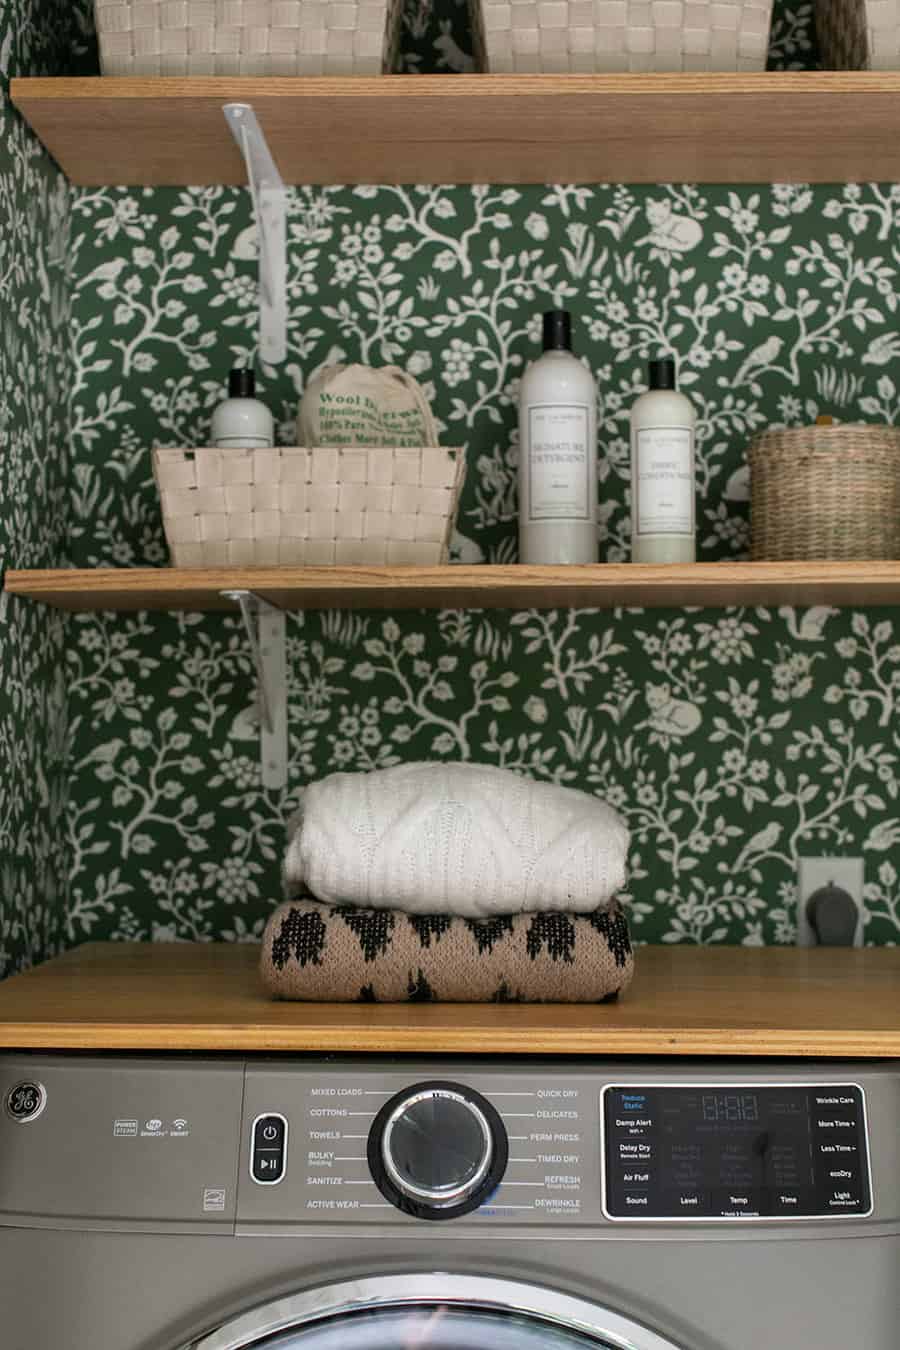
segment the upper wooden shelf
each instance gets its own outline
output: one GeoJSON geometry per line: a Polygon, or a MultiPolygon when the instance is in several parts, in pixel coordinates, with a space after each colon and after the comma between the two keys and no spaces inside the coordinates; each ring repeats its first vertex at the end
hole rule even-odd
{"type": "Polygon", "coordinates": [[[658,946],[638,949],[634,984],[618,1002],[604,1005],[382,1004],[285,1003],[270,1000],[256,972],[260,948],[243,944],[109,944],[91,943],[0,985],[0,1048],[63,1050],[506,1053],[511,1054],[782,1056],[882,1058],[900,1055],[900,948],[822,949],[658,946]]]}
{"type": "Polygon", "coordinates": [[[900,562],[719,563],[680,565],[601,564],[588,566],[458,565],[428,567],[301,567],[226,569],[179,569],[173,568],[7,571],[5,591],[66,610],[226,610],[234,606],[221,592],[247,588],[282,609],[363,608],[393,609],[434,608],[687,607],[785,604],[900,605],[900,562]]]}
{"type": "Polygon", "coordinates": [[[228,77],[26,78],[12,80],[11,98],[74,184],[189,185],[245,183],[244,165],[221,113],[225,101],[252,102],[285,182],[299,184],[444,183],[893,181],[897,178],[900,135],[900,72],[781,72],[753,74],[483,75],[271,78],[228,77]]]}

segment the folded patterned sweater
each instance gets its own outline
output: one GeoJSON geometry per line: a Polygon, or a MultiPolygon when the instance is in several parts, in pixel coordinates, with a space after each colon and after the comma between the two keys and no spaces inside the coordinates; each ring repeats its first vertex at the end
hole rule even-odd
{"type": "Polygon", "coordinates": [[[402,910],[409,913],[478,916],[540,911],[592,912],[608,903],[624,885],[629,836],[622,818],[602,800],[580,791],[530,779],[506,769],[465,763],[415,763],[366,774],[336,773],[306,787],[286,856],[285,877],[287,895],[310,894],[323,902],[402,910]]]}
{"type": "Polygon", "coordinates": [[[543,912],[473,919],[441,915],[413,915],[396,910],[327,905],[303,898],[282,904],[270,918],[264,934],[260,970],[266,988],[276,998],[305,1001],[596,1002],[612,999],[631,982],[634,963],[625,915],[615,901],[594,912],[577,915],[543,912]]]}

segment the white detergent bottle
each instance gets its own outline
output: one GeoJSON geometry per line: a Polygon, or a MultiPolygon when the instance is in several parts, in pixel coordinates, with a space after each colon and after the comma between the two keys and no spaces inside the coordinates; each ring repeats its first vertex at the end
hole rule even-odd
{"type": "Polygon", "coordinates": [[[694,563],[696,551],[694,446],[696,415],[691,402],[676,390],[675,362],[667,357],[649,362],[649,391],[637,399],[631,411],[631,561],[635,563],[694,563]]]}
{"type": "Polygon", "coordinates": [[[551,310],[543,315],[543,354],[529,366],[521,380],[519,399],[519,562],[526,564],[581,564],[597,562],[597,476],[596,385],[588,368],[571,353],[571,314],[564,310],[551,310]]]}

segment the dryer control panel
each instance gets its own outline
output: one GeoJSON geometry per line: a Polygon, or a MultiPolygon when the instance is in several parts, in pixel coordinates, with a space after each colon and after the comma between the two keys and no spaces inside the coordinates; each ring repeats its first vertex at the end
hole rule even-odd
{"type": "Polygon", "coordinates": [[[676,1225],[683,1241],[706,1240],[713,1226],[720,1239],[768,1240],[775,1224],[782,1238],[900,1222],[900,1063],[669,1062],[376,1056],[168,1057],[0,1054],[0,1226],[276,1237],[317,1232],[408,1229],[515,1236],[528,1232],[637,1241],[676,1225]]]}
{"type": "Polygon", "coordinates": [[[777,1085],[748,1082],[731,1084],[607,1085],[603,1092],[604,1165],[604,1211],[609,1219],[686,1221],[760,1218],[793,1219],[868,1214],[872,1210],[864,1094],[857,1084],[777,1085]]]}

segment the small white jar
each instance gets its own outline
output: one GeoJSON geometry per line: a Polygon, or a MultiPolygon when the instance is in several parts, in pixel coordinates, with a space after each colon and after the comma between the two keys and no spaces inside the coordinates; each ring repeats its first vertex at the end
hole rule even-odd
{"type": "Polygon", "coordinates": [[[229,397],[218,404],[213,413],[211,429],[211,445],[221,448],[266,448],[274,445],[274,426],[271,412],[262,402],[255,398],[255,381],[254,372],[247,368],[233,368],[229,374],[229,397]]]}

